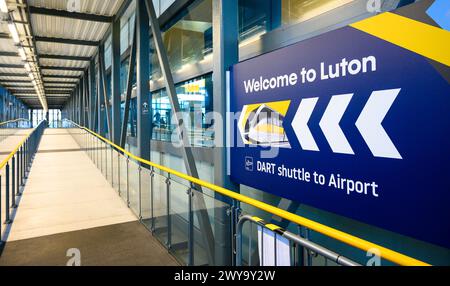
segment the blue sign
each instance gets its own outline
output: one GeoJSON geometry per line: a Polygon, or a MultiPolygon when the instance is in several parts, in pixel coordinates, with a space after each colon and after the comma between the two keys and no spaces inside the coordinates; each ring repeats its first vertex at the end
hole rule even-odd
{"type": "MultiPolygon", "coordinates": [[[[357,25],[342,28],[235,65],[231,72],[231,109],[240,114],[233,124],[234,139],[231,151],[231,177],[233,181],[389,230],[422,240],[450,247],[450,185],[448,179],[450,172],[450,97],[448,56],[439,54],[430,42],[418,47],[406,36],[414,31],[400,31],[395,39],[395,30],[385,38],[368,28],[369,33],[357,25]]],[[[399,21],[399,27],[411,20],[388,12],[372,21],[399,21]]],[[[449,41],[449,32],[420,22],[419,29],[443,32],[442,44],[449,41]]]]}

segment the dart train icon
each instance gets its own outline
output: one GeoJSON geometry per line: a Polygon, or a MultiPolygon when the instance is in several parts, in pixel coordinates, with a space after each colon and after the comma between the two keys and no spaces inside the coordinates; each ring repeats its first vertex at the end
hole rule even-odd
{"type": "Polygon", "coordinates": [[[245,144],[271,147],[290,148],[289,141],[284,130],[283,123],[290,101],[280,101],[282,102],[263,103],[244,106],[243,111],[238,124],[242,139],[245,144]]]}

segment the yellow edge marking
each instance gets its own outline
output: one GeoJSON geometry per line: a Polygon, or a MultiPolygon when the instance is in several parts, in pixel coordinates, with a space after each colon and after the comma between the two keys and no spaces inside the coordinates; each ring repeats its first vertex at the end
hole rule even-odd
{"type": "Polygon", "coordinates": [[[380,252],[380,256],[385,259],[400,265],[407,266],[430,266],[429,264],[381,246],[359,238],[352,235],[327,226],[276,207],[229,190],[224,188],[177,171],[144,159],[137,157],[109,140],[97,134],[89,129],[72,122],[76,126],[84,130],[119,150],[129,157],[137,161],[156,168],[184,179],[226,196],[257,208],[292,222],[310,229],[359,249],[366,251],[376,249],[380,252]]]}
{"type": "Polygon", "coordinates": [[[350,25],[352,27],[392,43],[421,55],[439,62],[450,67],[450,55],[449,51],[450,41],[450,32],[446,30],[436,27],[414,20],[392,13],[386,12],[350,25]]]}
{"type": "Polygon", "coordinates": [[[274,231],[278,229],[280,229],[282,228],[278,226],[273,224],[268,224],[264,226],[272,231],[274,231]]]}
{"type": "Polygon", "coordinates": [[[252,218],[255,222],[259,222],[263,220],[264,219],[258,218],[260,217],[253,216],[252,218]]]}

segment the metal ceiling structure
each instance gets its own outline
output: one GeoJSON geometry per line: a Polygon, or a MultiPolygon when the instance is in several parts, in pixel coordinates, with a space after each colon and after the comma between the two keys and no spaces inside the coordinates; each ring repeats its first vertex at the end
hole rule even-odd
{"type": "Polygon", "coordinates": [[[91,61],[94,61],[101,43],[117,15],[131,1],[127,0],[22,0],[0,0],[0,5],[5,1],[8,13],[0,13],[0,84],[31,108],[41,108],[46,109],[61,108],[74,91],[83,75],[89,68],[91,61]],[[19,40],[15,41],[9,26],[13,24],[16,28],[19,40]],[[25,52],[25,57],[21,56],[20,51],[21,46],[25,52]],[[24,66],[28,63],[31,68],[31,72],[24,66]],[[30,77],[29,73],[33,73],[33,78],[30,77]],[[37,82],[38,87],[34,88],[37,82]]]}

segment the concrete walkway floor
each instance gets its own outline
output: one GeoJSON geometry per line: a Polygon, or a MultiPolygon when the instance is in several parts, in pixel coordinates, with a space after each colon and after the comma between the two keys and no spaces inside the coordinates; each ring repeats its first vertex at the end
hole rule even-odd
{"type": "MultiPolygon", "coordinates": [[[[102,248],[102,241],[111,246],[128,248],[127,243],[145,249],[153,243],[146,244],[145,241],[153,240],[150,233],[140,224],[136,222],[137,219],[85,153],[67,131],[63,129],[47,129],[43,136],[22,195],[19,201],[19,207],[13,217],[13,223],[10,229],[4,234],[4,238],[7,242],[5,250],[0,259],[0,265],[18,264],[55,265],[60,265],[62,260],[55,259],[63,254],[65,258],[67,248],[76,248],[81,245],[90,250],[84,254],[85,259],[95,265],[126,265],[135,264],[162,265],[158,263],[176,263],[169,254],[155,251],[155,260],[150,260],[137,256],[136,252],[123,252],[111,262],[110,257],[111,253],[96,251],[102,248]],[[17,257],[21,252],[17,250],[18,245],[22,249],[29,249],[27,260],[22,260],[17,257]],[[134,222],[131,227],[127,223],[134,222]],[[86,239],[93,236],[96,239],[86,239]],[[107,226],[111,228],[102,229],[107,226]],[[160,257],[165,254],[165,258],[160,257]]],[[[143,256],[150,254],[142,252],[143,256]]]]}

